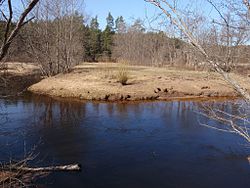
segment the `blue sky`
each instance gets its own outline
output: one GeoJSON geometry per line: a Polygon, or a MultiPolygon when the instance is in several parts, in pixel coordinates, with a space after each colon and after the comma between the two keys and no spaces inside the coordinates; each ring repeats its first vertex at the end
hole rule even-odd
{"type": "MultiPolygon", "coordinates": [[[[85,10],[90,17],[98,16],[98,18],[101,28],[104,28],[106,24],[106,18],[108,14],[108,12],[111,12],[114,18],[119,17],[117,16],[122,16],[125,18],[126,22],[131,23],[134,19],[139,18],[145,19],[146,15],[150,18],[152,18],[159,10],[151,4],[147,3],[143,0],[85,0],[85,10]]],[[[189,1],[189,7],[191,7],[201,12],[204,12],[211,15],[211,7],[207,4],[206,4],[204,0],[194,0],[190,1],[184,0],[179,0],[179,6],[183,8],[187,6],[189,1]]]]}
{"type": "MultiPolygon", "coordinates": [[[[84,2],[85,6],[85,12],[91,17],[95,17],[97,14],[100,24],[101,28],[105,28],[106,24],[106,17],[110,11],[115,19],[119,16],[123,16],[127,22],[131,22],[135,19],[141,17],[139,18],[144,18],[146,14],[146,10],[149,14],[153,15],[151,14],[157,9],[148,3],[144,2],[144,0],[79,0],[79,2],[84,2]]],[[[23,2],[20,0],[12,0],[15,9],[22,9],[23,7],[21,2],[23,2]]]]}
{"type": "MultiPolygon", "coordinates": [[[[128,24],[132,22],[137,18],[145,19],[146,15],[151,19],[155,16],[158,11],[159,14],[159,9],[155,7],[151,4],[146,2],[143,0],[79,0],[79,2],[84,2],[85,6],[85,13],[91,17],[95,17],[97,14],[101,29],[105,28],[106,24],[106,17],[110,11],[115,19],[119,16],[123,16],[128,24]]],[[[181,9],[185,9],[185,7],[189,5],[189,9],[191,7],[197,11],[204,13],[208,15],[215,15],[213,11],[211,14],[211,6],[208,5],[205,0],[178,0],[178,5],[181,9]]],[[[22,7],[21,0],[13,0],[13,4],[14,4],[16,9],[20,9],[22,7]]],[[[158,21],[151,26],[156,26],[158,21]]],[[[213,1],[216,2],[216,0],[213,1]]]]}
{"type": "Polygon", "coordinates": [[[108,14],[108,12],[111,12],[114,18],[118,17],[119,16],[123,16],[127,22],[130,22],[139,17],[144,18],[147,13],[146,12],[151,15],[155,12],[155,8],[151,5],[147,3],[142,0],[85,0],[86,12],[92,17],[93,17],[98,14],[99,21],[102,28],[103,28],[106,23],[106,18],[108,14]]]}

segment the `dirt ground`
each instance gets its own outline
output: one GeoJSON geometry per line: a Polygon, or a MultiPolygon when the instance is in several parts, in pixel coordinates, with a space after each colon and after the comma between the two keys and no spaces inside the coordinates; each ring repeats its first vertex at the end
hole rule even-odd
{"type": "MultiPolygon", "coordinates": [[[[237,93],[216,73],[212,72],[203,72],[183,70],[177,70],[171,67],[157,68],[137,66],[123,66],[113,63],[83,63],[73,69],[70,73],[57,75],[57,76],[45,79],[38,83],[28,88],[28,90],[36,94],[47,95],[55,97],[72,98],[77,98],[83,100],[119,101],[128,100],[134,101],[139,100],[162,100],[185,99],[220,97],[236,97],[237,93]],[[123,86],[122,84],[118,82],[118,75],[121,70],[125,71],[128,75],[129,78],[127,84],[123,86]]],[[[245,88],[250,89],[249,78],[233,74],[231,76],[239,81],[245,88]]]]}

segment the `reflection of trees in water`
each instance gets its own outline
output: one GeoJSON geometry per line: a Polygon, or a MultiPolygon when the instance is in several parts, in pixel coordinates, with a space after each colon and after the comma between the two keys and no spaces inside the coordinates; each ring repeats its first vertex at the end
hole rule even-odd
{"type": "MultiPolygon", "coordinates": [[[[189,101],[190,102],[175,101],[177,102],[157,102],[135,103],[109,103],[105,104],[99,103],[93,104],[93,108],[94,112],[92,113],[97,113],[98,115],[105,114],[110,118],[111,118],[115,117],[120,119],[120,122],[123,122],[123,120],[133,119],[136,120],[150,119],[153,121],[155,121],[151,118],[161,119],[166,121],[172,119],[170,120],[180,121],[180,125],[183,122],[194,121],[195,116],[190,116],[190,112],[191,114],[195,108],[196,109],[197,104],[198,103],[189,101]]],[[[188,125],[188,123],[184,123],[183,126],[188,125]]]]}
{"type": "MultiPolygon", "coordinates": [[[[191,118],[195,118],[190,116],[191,112],[204,112],[204,106],[208,106],[212,109],[218,109],[233,114],[247,114],[242,111],[242,104],[233,103],[225,102],[199,102],[187,101],[165,102],[134,103],[82,103],[80,102],[67,100],[63,101],[58,101],[54,99],[46,97],[37,96],[33,96],[22,99],[23,104],[22,105],[27,107],[31,113],[32,119],[34,120],[34,124],[41,124],[45,126],[54,126],[59,125],[63,126],[70,125],[80,125],[82,120],[88,115],[92,116],[97,116],[100,118],[103,116],[110,118],[117,116],[122,119],[131,118],[140,118],[144,116],[149,117],[153,115],[160,118],[173,118],[179,121],[187,121],[191,118]]],[[[10,102],[13,106],[18,104],[18,100],[14,100],[10,102]]],[[[210,120],[209,119],[203,118],[206,123],[210,120]]],[[[0,119],[4,117],[1,115],[0,119]]]]}
{"type": "Polygon", "coordinates": [[[36,119],[36,123],[40,122],[41,123],[45,126],[50,126],[59,125],[63,126],[70,125],[75,125],[79,126],[81,122],[81,119],[84,117],[85,113],[85,104],[76,102],[62,101],[57,101],[51,98],[41,97],[34,97],[32,100],[33,105],[34,109],[34,116],[36,119]]]}
{"type": "Polygon", "coordinates": [[[1,127],[7,123],[9,119],[8,114],[8,109],[9,105],[17,106],[18,102],[17,100],[16,100],[0,99],[0,130],[1,132],[1,127]]]}
{"type": "Polygon", "coordinates": [[[5,124],[7,122],[8,118],[5,105],[4,105],[2,101],[0,99],[0,132],[1,130],[1,126],[5,124]]]}
{"type": "MultiPolygon", "coordinates": [[[[7,116],[7,112],[6,112],[4,104],[3,106],[3,102],[1,99],[0,102],[0,148],[4,149],[2,148],[6,147],[6,144],[4,143],[2,143],[1,138],[3,138],[6,133],[6,131],[5,131],[3,126],[5,125],[8,120],[7,116]]],[[[4,155],[3,154],[0,150],[0,155],[4,155]]]]}
{"type": "Polygon", "coordinates": [[[89,134],[88,130],[80,127],[81,124],[85,117],[86,107],[87,104],[71,101],[58,101],[54,99],[46,97],[36,96],[32,96],[34,97],[25,99],[30,103],[28,111],[32,112],[33,124],[36,125],[33,129],[33,133],[35,131],[35,136],[42,139],[43,144],[39,145],[38,151],[42,151],[40,157],[45,157],[49,164],[55,159],[64,163],[64,162],[72,159],[73,160],[68,162],[74,162],[74,158],[80,158],[79,155],[84,151],[88,144],[87,139],[89,138],[88,134],[89,134]],[[37,130],[37,125],[41,126],[37,130]]]}
{"type": "MultiPolygon", "coordinates": [[[[96,134],[100,134],[108,129],[112,131],[128,133],[134,131],[154,130],[154,126],[158,129],[157,125],[170,127],[179,126],[183,130],[190,130],[195,131],[195,129],[188,129],[198,123],[197,116],[194,112],[204,112],[204,104],[208,105],[212,108],[226,111],[231,114],[237,114],[241,108],[241,106],[233,103],[203,102],[195,102],[189,101],[177,102],[160,102],[138,103],[85,103],[70,101],[59,101],[46,97],[34,96],[10,102],[7,104],[14,106],[16,105],[20,113],[25,113],[24,118],[29,120],[26,122],[22,122],[22,124],[42,125],[37,130],[37,126],[28,126],[27,133],[31,128],[31,136],[24,137],[30,142],[35,143],[41,137],[44,143],[45,141],[44,148],[41,145],[41,151],[46,151],[49,156],[52,156],[58,159],[62,159],[66,156],[73,156],[77,157],[78,154],[85,152],[86,148],[90,147],[89,143],[90,143],[92,139],[96,139],[96,134]],[[148,130],[146,127],[150,126],[148,130]]],[[[202,117],[200,122],[211,123],[211,119],[202,117]]]]}
{"type": "MultiPolygon", "coordinates": [[[[197,122],[197,116],[190,113],[197,112],[201,112],[205,113],[204,109],[204,105],[208,106],[212,109],[218,109],[222,111],[225,111],[231,114],[244,114],[246,113],[240,112],[242,105],[229,103],[215,102],[199,102],[187,101],[165,102],[134,103],[82,103],[78,101],[67,100],[61,101],[46,97],[36,96],[28,97],[30,96],[20,99],[9,101],[4,101],[9,105],[19,105],[21,100],[20,111],[23,107],[28,109],[26,111],[30,113],[26,119],[30,119],[29,123],[35,125],[42,125],[47,127],[56,126],[80,126],[81,124],[85,124],[85,118],[89,119],[97,124],[102,122],[104,117],[106,121],[112,120],[114,117],[117,124],[113,124],[112,126],[124,125],[125,122],[131,124],[125,126],[128,127],[134,124],[133,121],[139,120],[138,124],[143,125],[143,121],[147,120],[154,121],[152,118],[158,119],[158,118],[171,124],[176,125],[174,122],[178,122],[178,125],[185,127],[190,126],[197,122]]],[[[210,123],[210,119],[204,117],[200,117],[200,121],[207,124],[210,123]]]]}
{"type": "Polygon", "coordinates": [[[115,107],[112,104],[108,106],[108,111],[110,114],[118,113],[123,115],[130,114],[134,115],[134,116],[139,118],[143,115],[148,115],[150,118],[150,115],[156,115],[160,118],[167,117],[173,117],[175,116],[179,118],[183,117],[188,111],[192,110],[193,106],[196,103],[190,102],[182,102],[178,101],[180,102],[151,102],[145,103],[125,104],[116,104],[115,107]]]}
{"type": "Polygon", "coordinates": [[[24,130],[20,128],[22,125],[21,126],[15,123],[15,119],[13,122],[12,116],[13,117],[17,116],[16,109],[18,109],[18,105],[19,101],[16,99],[11,98],[1,99],[0,102],[0,149],[1,147],[0,154],[2,162],[9,162],[10,159],[16,159],[25,157],[27,153],[27,147],[25,140],[24,141],[26,134],[25,136],[24,130]]]}

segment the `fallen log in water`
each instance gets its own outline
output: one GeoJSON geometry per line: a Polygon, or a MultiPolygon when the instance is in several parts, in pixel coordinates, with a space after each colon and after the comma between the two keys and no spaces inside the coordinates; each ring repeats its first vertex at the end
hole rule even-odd
{"type": "Polygon", "coordinates": [[[14,187],[18,187],[21,185],[22,187],[26,187],[26,185],[31,183],[33,179],[46,176],[52,172],[59,171],[81,171],[81,165],[79,164],[62,165],[58,166],[38,167],[31,168],[26,165],[22,165],[22,163],[16,163],[19,165],[14,164],[5,166],[0,169],[0,187],[6,183],[8,184],[14,185],[14,187]]]}
{"type": "Polygon", "coordinates": [[[44,172],[61,171],[80,171],[81,169],[81,165],[79,164],[71,164],[69,165],[52,166],[46,167],[36,167],[38,168],[27,167],[13,166],[15,167],[10,166],[8,169],[4,169],[6,170],[26,172],[44,172]]]}

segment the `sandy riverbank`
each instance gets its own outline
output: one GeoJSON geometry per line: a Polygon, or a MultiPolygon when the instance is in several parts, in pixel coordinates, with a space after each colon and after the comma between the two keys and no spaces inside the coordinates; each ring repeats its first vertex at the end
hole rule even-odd
{"type": "MultiPolygon", "coordinates": [[[[125,68],[129,78],[127,85],[123,86],[117,80],[117,75],[121,69],[120,65],[112,63],[84,63],[74,68],[69,74],[60,74],[56,76],[42,80],[42,81],[28,88],[29,91],[36,94],[67,98],[75,98],[83,100],[91,100],[114,101],[128,100],[132,101],[141,100],[161,100],[184,99],[188,99],[214,97],[234,97],[238,95],[217,73],[209,72],[203,72],[184,70],[179,70],[169,67],[161,68],[157,68],[137,66],[126,66],[125,68]]],[[[238,80],[242,85],[250,90],[249,77],[243,77],[233,74],[231,76],[238,80]]]]}

